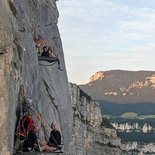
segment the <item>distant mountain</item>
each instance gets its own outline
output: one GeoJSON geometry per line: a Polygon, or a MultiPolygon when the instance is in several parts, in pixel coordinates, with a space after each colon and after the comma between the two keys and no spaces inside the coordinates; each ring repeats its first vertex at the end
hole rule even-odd
{"type": "Polygon", "coordinates": [[[105,101],[117,103],[136,103],[140,102],[151,103],[155,103],[155,71],[131,71],[115,70],[112,70],[108,71],[101,71],[96,73],[91,77],[89,82],[86,84],[78,86],[85,92],[89,95],[95,100],[105,101]]]}
{"type": "MultiPolygon", "coordinates": [[[[145,149],[147,153],[147,147],[153,155],[155,150],[150,150],[155,147],[154,133],[155,129],[154,125],[155,109],[155,71],[133,71],[113,70],[110,71],[101,71],[96,73],[92,76],[87,84],[82,85],[78,86],[93,99],[98,101],[100,106],[102,115],[107,118],[113,127],[116,128],[118,134],[122,139],[122,140],[126,142],[125,146],[128,150],[132,152],[136,151],[143,152],[141,148],[145,149]],[[151,145],[151,147],[147,146],[151,145]]],[[[104,120],[103,123],[104,125],[104,120]]]]}

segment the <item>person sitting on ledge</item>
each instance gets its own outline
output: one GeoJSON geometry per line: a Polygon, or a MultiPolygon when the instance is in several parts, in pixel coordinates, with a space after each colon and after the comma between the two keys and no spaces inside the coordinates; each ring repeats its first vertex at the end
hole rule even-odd
{"type": "Polygon", "coordinates": [[[23,144],[23,152],[35,152],[35,146],[38,146],[39,147],[39,151],[41,152],[44,151],[48,152],[52,152],[56,150],[57,149],[51,146],[48,146],[48,145],[41,141],[37,138],[36,134],[38,130],[38,127],[37,126],[33,126],[30,130],[28,134],[26,139],[25,140],[23,144]]]}
{"type": "MultiPolygon", "coordinates": [[[[47,46],[47,42],[45,41],[41,35],[36,35],[38,36],[34,36],[33,38],[37,52],[38,55],[42,54],[41,53],[41,49],[43,46],[47,46]]],[[[35,34],[34,33],[34,35],[35,35],[35,34]]]]}
{"type": "Polygon", "coordinates": [[[43,49],[43,53],[42,51],[41,56],[44,56],[49,57],[49,52],[47,50],[47,46],[44,46],[43,49]]]}
{"type": "Polygon", "coordinates": [[[60,150],[62,149],[63,144],[61,142],[61,135],[59,131],[56,127],[56,123],[54,122],[51,123],[51,128],[52,130],[50,134],[49,142],[46,144],[49,145],[51,148],[51,146],[56,148],[60,150]]]}

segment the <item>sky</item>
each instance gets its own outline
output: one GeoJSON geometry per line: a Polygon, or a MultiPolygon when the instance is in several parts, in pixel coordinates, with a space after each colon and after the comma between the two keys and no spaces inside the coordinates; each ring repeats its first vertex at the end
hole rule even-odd
{"type": "Polygon", "coordinates": [[[89,78],[98,71],[103,71],[119,69],[124,70],[131,70],[135,71],[142,70],[146,70],[155,71],[155,65],[154,61],[155,57],[155,0],[58,0],[57,4],[59,12],[59,18],[58,25],[62,41],[65,58],[66,68],[67,66],[67,73],[69,81],[78,84],[84,84],[89,82],[89,78]]]}

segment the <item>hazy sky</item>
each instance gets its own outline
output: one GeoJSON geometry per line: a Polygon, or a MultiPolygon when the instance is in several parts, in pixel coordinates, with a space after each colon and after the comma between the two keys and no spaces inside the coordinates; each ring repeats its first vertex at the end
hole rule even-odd
{"type": "Polygon", "coordinates": [[[59,0],[57,2],[59,13],[59,22],[58,24],[62,40],[69,81],[78,84],[87,83],[91,75],[98,71],[103,71],[116,69],[131,70],[155,70],[155,62],[154,64],[155,56],[155,0],[59,0]]]}

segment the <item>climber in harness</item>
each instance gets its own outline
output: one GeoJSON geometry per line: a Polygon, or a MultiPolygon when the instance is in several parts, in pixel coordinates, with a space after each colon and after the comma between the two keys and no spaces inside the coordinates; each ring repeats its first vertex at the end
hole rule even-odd
{"type": "Polygon", "coordinates": [[[37,50],[37,54],[40,54],[41,50],[40,52],[41,45],[41,41],[42,39],[40,35],[38,35],[38,36],[33,38],[35,45],[35,46],[37,50]]]}
{"type": "Polygon", "coordinates": [[[41,53],[41,49],[43,46],[47,46],[47,42],[41,37],[41,35],[36,36],[38,37],[33,37],[33,38],[37,52],[38,55],[42,54],[41,53]]]}
{"type": "Polygon", "coordinates": [[[16,138],[15,139],[18,137],[20,141],[24,140],[26,138],[30,128],[34,125],[34,123],[33,119],[31,115],[31,103],[33,101],[25,97],[23,97],[23,106],[21,110],[19,111],[18,111],[17,115],[19,115],[18,118],[18,124],[16,128],[16,135],[15,133],[16,138]],[[19,113],[19,112],[21,111],[21,117],[19,113]]]}
{"type": "Polygon", "coordinates": [[[45,57],[43,56],[48,57],[49,57],[49,53],[47,49],[49,48],[46,46],[45,47],[44,45],[43,50],[41,54],[41,56],[45,57]]]}
{"type": "Polygon", "coordinates": [[[34,127],[30,127],[32,128],[30,129],[26,139],[25,140],[23,144],[23,150],[21,151],[26,152],[31,152],[34,148],[36,142],[37,144],[37,138],[36,134],[37,130],[38,130],[36,126],[32,126],[34,127]]]}
{"type": "Polygon", "coordinates": [[[46,61],[51,63],[54,62],[58,62],[58,69],[62,71],[64,70],[60,67],[60,60],[59,59],[53,51],[54,50],[50,47],[44,46],[43,49],[43,53],[42,51],[41,56],[38,56],[38,60],[41,61],[46,61]]]}
{"type": "Polygon", "coordinates": [[[23,122],[24,130],[25,128],[27,135],[29,131],[33,126],[34,124],[34,122],[31,115],[30,114],[29,112],[27,115],[23,117],[23,122]]]}
{"type": "Polygon", "coordinates": [[[47,144],[48,146],[58,148],[56,149],[61,150],[63,145],[61,142],[61,135],[59,131],[56,127],[56,123],[54,121],[53,123],[52,121],[51,126],[52,131],[51,131],[49,140],[47,144]]]}

